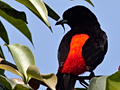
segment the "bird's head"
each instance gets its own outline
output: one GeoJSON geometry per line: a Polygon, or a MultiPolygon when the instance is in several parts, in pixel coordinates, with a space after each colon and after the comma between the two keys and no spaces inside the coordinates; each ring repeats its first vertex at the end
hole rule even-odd
{"type": "Polygon", "coordinates": [[[80,26],[93,25],[98,24],[99,26],[99,24],[95,15],[87,8],[83,6],[75,6],[71,8],[70,8],[63,13],[63,20],[58,21],[56,24],[57,25],[61,24],[62,25],[66,23],[67,24],[72,28],[77,27],[75,26],[80,26]]]}

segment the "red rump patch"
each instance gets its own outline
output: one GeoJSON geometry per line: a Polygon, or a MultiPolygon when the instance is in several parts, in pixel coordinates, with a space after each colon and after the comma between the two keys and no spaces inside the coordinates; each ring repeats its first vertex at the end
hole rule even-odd
{"type": "Polygon", "coordinates": [[[63,73],[69,73],[67,74],[73,73],[71,74],[78,75],[84,73],[86,70],[86,64],[83,57],[82,56],[82,48],[86,41],[89,37],[87,34],[77,34],[73,36],[71,40],[70,46],[70,50],[68,55],[63,65],[63,66],[60,71],[63,73]]]}

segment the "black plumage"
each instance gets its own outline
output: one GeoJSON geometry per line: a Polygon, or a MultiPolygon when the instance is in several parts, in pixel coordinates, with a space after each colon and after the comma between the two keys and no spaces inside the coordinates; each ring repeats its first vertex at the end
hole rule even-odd
{"type": "MultiPolygon", "coordinates": [[[[61,42],[59,46],[58,53],[59,68],[57,76],[58,78],[58,82],[57,87],[56,85],[57,90],[73,90],[74,88],[74,86],[77,75],[73,75],[72,73],[62,73],[61,70],[69,53],[70,49],[70,45],[72,37],[77,34],[85,34],[89,35],[89,37],[85,43],[82,48],[82,55],[86,63],[86,71],[94,72],[92,71],[102,62],[107,51],[107,47],[108,43],[107,40],[107,36],[105,32],[100,28],[100,25],[95,15],[87,8],[83,6],[75,6],[65,11],[63,15],[63,20],[60,21],[55,24],[57,25],[65,23],[68,24],[71,28],[71,30],[70,31],[66,33],[61,42]]],[[[80,44],[79,42],[78,44],[80,44]]]]}

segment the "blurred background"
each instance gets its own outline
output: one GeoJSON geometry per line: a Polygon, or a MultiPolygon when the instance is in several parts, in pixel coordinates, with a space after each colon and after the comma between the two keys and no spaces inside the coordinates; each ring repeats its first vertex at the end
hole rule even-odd
{"type": "MultiPolygon", "coordinates": [[[[65,33],[64,31],[62,27],[63,26],[55,26],[56,21],[52,20],[54,19],[49,18],[49,21],[51,25],[53,32],[53,34],[46,25],[41,21],[30,11],[24,6],[16,1],[14,0],[2,0],[9,4],[13,7],[19,11],[25,11],[27,18],[28,23],[27,25],[31,32],[34,45],[34,48],[33,46],[27,38],[14,27],[9,23],[1,17],[0,18],[6,29],[8,33],[9,41],[10,39],[10,44],[19,43],[22,45],[25,45],[29,47],[32,51],[34,55],[36,63],[39,69],[41,74],[47,74],[52,73],[56,74],[57,72],[58,67],[57,52],[60,42],[62,38],[70,29],[71,28],[67,25],[65,25],[65,33]]],[[[118,0],[117,1],[111,0],[92,0],[92,4],[93,3],[95,7],[92,6],[88,3],[83,0],[76,0],[72,1],[68,0],[42,0],[46,3],[62,18],[62,15],[64,11],[73,6],[77,5],[81,5],[85,6],[91,10],[96,16],[97,17],[102,29],[103,30],[107,33],[108,37],[108,51],[104,59],[104,60],[94,71],[96,75],[108,75],[112,74],[117,71],[120,64],[120,18],[120,1],[118,0]]],[[[0,39],[0,45],[1,45],[6,58],[6,60],[10,61],[10,62],[14,63],[13,59],[10,54],[6,46],[3,46],[4,43],[2,39],[0,39]]],[[[14,77],[20,78],[20,77],[7,71],[5,72],[8,78],[16,78],[14,77]]],[[[46,87],[42,86],[40,86],[39,90],[45,90],[46,87]]],[[[82,87],[77,81],[76,86],[77,87],[82,87]]],[[[82,75],[89,75],[89,72],[87,72],[82,75]]]]}

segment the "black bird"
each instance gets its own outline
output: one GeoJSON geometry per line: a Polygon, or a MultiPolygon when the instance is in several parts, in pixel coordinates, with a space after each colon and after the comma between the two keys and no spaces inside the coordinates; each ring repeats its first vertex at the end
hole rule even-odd
{"type": "Polygon", "coordinates": [[[87,71],[91,72],[90,76],[91,75],[93,74],[93,70],[102,62],[107,51],[108,42],[107,41],[107,36],[105,32],[100,28],[100,25],[95,15],[87,8],[83,6],[75,6],[67,10],[63,13],[63,20],[57,22],[56,25],[63,24],[68,24],[71,28],[71,29],[63,38],[59,46],[58,53],[59,69],[57,74],[58,80],[57,87],[56,85],[56,90],[74,90],[74,84],[76,79],[78,75],[82,74],[87,71]]]}

